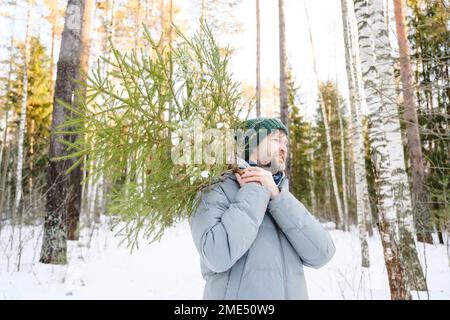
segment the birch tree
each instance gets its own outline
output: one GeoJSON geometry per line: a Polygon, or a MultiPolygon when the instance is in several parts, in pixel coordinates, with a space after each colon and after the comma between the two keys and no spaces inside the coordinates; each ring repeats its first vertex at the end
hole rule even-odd
{"type": "Polygon", "coordinates": [[[350,112],[351,116],[350,129],[352,141],[352,153],[354,161],[356,197],[356,203],[357,223],[361,248],[361,265],[364,267],[369,267],[370,261],[368,246],[368,241],[366,229],[366,221],[365,217],[371,213],[366,211],[367,207],[364,205],[368,202],[368,195],[367,176],[365,162],[365,154],[361,121],[361,96],[356,84],[357,79],[354,70],[360,72],[359,61],[359,54],[357,62],[356,54],[356,49],[352,40],[351,29],[348,17],[348,0],[341,0],[342,21],[344,36],[347,80],[350,96],[350,112]],[[357,64],[358,68],[352,68],[357,64]]]}
{"type": "Polygon", "coordinates": [[[22,200],[23,195],[22,192],[22,175],[24,151],[24,139],[26,131],[27,98],[28,88],[28,69],[29,49],[32,27],[32,9],[34,5],[34,0],[28,0],[27,5],[28,10],[27,13],[27,18],[24,51],[23,80],[23,90],[21,104],[20,120],[18,138],[18,149],[16,173],[16,184],[15,197],[13,211],[14,217],[19,211],[19,206],[22,200]]]}
{"type": "Polygon", "coordinates": [[[321,90],[319,80],[316,63],[314,46],[309,16],[307,9],[305,4],[305,11],[309,33],[309,38],[312,52],[313,60],[313,69],[317,84],[318,88],[319,96],[319,102],[324,123],[326,139],[327,148],[327,152],[329,160],[330,170],[334,195],[338,212],[338,228],[343,229],[345,228],[345,221],[342,206],[342,201],[340,196],[339,191],[336,175],[335,162],[333,153],[329,123],[324,99],[323,95],[321,94],[321,90]]]}
{"type": "Polygon", "coordinates": [[[357,23],[353,9],[353,2],[346,0],[348,7],[351,7],[348,19],[349,48],[352,48],[351,55],[352,62],[351,69],[354,79],[356,99],[355,112],[353,113],[356,117],[352,123],[359,124],[360,128],[361,140],[359,148],[360,151],[359,156],[362,158],[359,160],[364,168],[364,174],[359,177],[362,190],[362,195],[364,203],[364,218],[366,221],[366,228],[369,232],[369,236],[373,235],[373,228],[371,204],[368,184],[367,179],[367,169],[365,163],[365,155],[366,153],[364,133],[368,132],[367,127],[367,121],[364,121],[362,110],[367,110],[366,95],[364,88],[364,84],[361,66],[361,61],[359,49],[358,30],[357,23]]]}
{"type": "MultiPolygon", "coordinates": [[[[345,135],[342,114],[341,106],[339,96],[338,94],[336,104],[339,124],[341,152],[341,167],[342,185],[343,195],[344,225],[346,232],[348,229],[349,220],[348,207],[348,198],[347,200],[348,189],[346,176],[345,153],[345,135]]],[[[337,80],[336,83],[337,85],[337,80]]]]}
{"type": "MultiPolygon", "coordinates": [[[[288,94],[288,68],[287,63],[285,25],[285,0],[278,0],[279,26],[279,54],[280,76],[280,86],[279,92],[280,104],[280,120],[289,128],[289,117],[288,94]]],[[[290,177],[291,167],[291,161],[290,152],[288,152],[286,163],[286,170],[285,170],[287,177],[290,177]]]]}
{"type": "Polygon", "coordinates": [[[260,29],[260,0],[256,0],[256,116],[259,117],[261,116],[261,74],[260,69],[261,71],[260,59],[261,53],[260,55],[261,50],[260,29]]]}
{"type": "Polygon", "coordinates": [[[315,180],[314,173],[313,161],[314,157],[314,148],[310,148],[308,151],[308,159],[310,163],[308,170],[310,177],[309,185],[310,191],[311,204],[312,208],[312,212],[316,213],[317,211],[317,203],[315,191],[315,187],[314,178],[315,180]]]}
{"type": "Polygon", "coordinates": [[[358,25],[362,72],[364,77],[364,83],[370,123],[369,134],[377,179],[377,193],[379,213],[380,230],[384,251],[385,260],[388,271],[392,299],[409,299],[409,289],[426,290],[426,284],[417,255],[414,238],[411,200],[405,166],[398,111],[396,103],[395,81],[393,73],[394,68],[388,34],[385,28],[383,5],[382,0],[355,0],[355,12],[358,25]]]}

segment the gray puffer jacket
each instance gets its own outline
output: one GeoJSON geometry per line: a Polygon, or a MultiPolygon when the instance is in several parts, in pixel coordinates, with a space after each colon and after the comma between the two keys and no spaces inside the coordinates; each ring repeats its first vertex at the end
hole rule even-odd
{"type": "Polygon", "coordinates": [[[319,268],[327,263],[335,254],[335,247],[329,233],[289,191],[287,178],[280,183],[280,194],[271,201],[269,189],[256,183],[247,183],[241,189],[233,173],[226,173],[220,182],[213,184],[211,188],[201,194],[200,203],[195,213],[191,216],[190,225],[194,242],[200,255],[201,273],[206,282],[202,299],[308,299],[303,266],[319,268]]]}

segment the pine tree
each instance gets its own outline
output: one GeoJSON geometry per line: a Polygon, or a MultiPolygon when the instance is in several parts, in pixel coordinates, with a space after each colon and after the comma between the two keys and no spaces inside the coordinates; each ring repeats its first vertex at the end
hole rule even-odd
{"type": "MultiPolygon", "coordinates": [[[[8,191],[6,189],[6,177],[8,166],[10,161],[11,139],[9,134],[11,117],[13,113],[13,107],[10,95],[13,80],[14,66],[14,42],[15,34],[14,30],[16,20],[14,14],[4,14],[3,17],[10,20],[10,27],[11,32],[9,44],[9,59],[2,67],[3,70],[7,70],[7,74],[1,76],[0,80],[2,85],[1,91],[2,95],[1,106],[2,115],[4,119],[0,153],[0,230],[2,225],[3,216],[5,212],[4,208],[5,196],[8,191]]],[[[16,1],[8,1],[9,6],[7,8],[15,10],[17,5],[16,1]]],[[[2,6],[6,4],[2,2],[2,6]]]]}
{"type": "Polygon", "coordinates": [[[432,243],[427,195],[426,190],[424,185],[425,181],[424,165],[420,138],[417,114],[417,103],[414,96],[414,92],[411,65],[409,54],[409,44],[407,38],[405,11],[405,0],[394,0],[394,8],[397,34],[400,56],[400,70],[404,103],[404,113],[407,131],[409,158],[411,162],[414,213],[418,240],[423,242],[432,243]]]}
{"type": "Polygon", "coordinates": [[[429,195],[431,220],[435,223],[440,243],[444,243],[443,231],[450,222],[449,189],[448,169],[450,165],[450,148],[448,140],[448,119],[450,100],[450,53],[450,45],[448,40],[450,36],[450,29],[448,25],[450,13],[443,1],[425,1],[409,0],[408,4],[411,9],[411,17],[408,21],[410,49],[412,54],[411,59],[415,67],[414,77],[418,110],[418,116],[422,149],[425,161],[425,165],[428,170],[426,180],[426,187],[429,195]]]}
{"type": "MultiPolygon", "coordinates": [[[[39,38],[30,37],[29,67],[27,71],[27,102],[26,127],[27,129],[24,142],[24,153],[27,160],[24,163],[23,169],[24,175],[28,177],[28,181],[23,183],[23,190],[24,194],[28,194],[30,197],[30,207],[35,207],[36,203],[31,202],[31,198],[34,192],[33,186],[40,186],[44,183],[42,174],[45,170],[48,159],[48,142],[52,105],[51,107],[50,84],[50,60],[46,53],[46,49],[41,42],[39,38]]],[[[14,63],[14,66],[12,71],[16,79],[12,84],[8,95],[10,104],[17,105],[17,101],[22,101],[23,97],[23,77],[22,58],[14,63]]],[[[24,50],[24,44],[20,44],[15,51],[21,53],[17,56],[23,56],[24,50]]],[[[17,110],[17,114],[21,114],[21,105],[17,110]]]]}
{"type": "Polygon", "coordinates": [[[311,196],[310,190],[312,183],[312,177],[310,174],[310,169],[312,165],[308,152],[312,148],[311,143],[312,130],[310,124],[306,122],[304,118],[300,113],[300,107],[306,107],[301,105],[299,94],[299,87],[296,86],[292,74],[291,69],[288,75],[288,102],[290,113],[289,126],[289,150],[292,161],[292,167],[290,183],[293,194],[299,199],[313,208],[314,199],[311,196]]]}
{"type": "MultiPolygon", "coordinates": [[[[49,156],[51,160],[55,157],[66,155],[70,150],[70,146],[77,137],[72,126],[66,127],[65,133],[57,132],[56,128],[67,120],[65,119],[76,117],[79,113],[76,107],[66,110],[62,106],[72,104],[78,85],[76,81],[80,80],[80,60],[82,49],[81,34],[85,0],[69,0],[67,5],[64,29],[62,36],[61,47],[59,56],[51,127],[52,133],[50,140],[49,156]]],[[[59,162],[49,161],[47,176],[47,188],[48,188],[44,229],[40,260],[41,263],[66,264],[67,238],[67,215],[73,213],[67,211],[72,210],[79,211],[81,196],[81,174],[79,167],[69,176],[64,175],[68,168],[77,163],[72,157],[59,162]]]]}
{"type": "MultiPolygon", "coordinates": [[[[80,70],[79,81],[82,83],[86,81],[86,77],[89,69],[89,59],[90,55],[91,39],[90,35],[92,31],[91,28],[93,5],[94,4],[93,0],[85,0],[83,10],[83,20],[81,24],[81,49],[79,66],[80,70]]],[[[67,207],[66,217],[67,237],[68,240],[79,240],[79,228],[80,214],[82,210],[82,190],[81,185],[72,185],[74,200],[69,203],[67,207]]],[[[83,174],[78,167],[77,169],[72,171],[70,179],[72,181],[80,181],[83,174]]],[[[76,90],[78,93],[75,98],[86,100],[86,94],[84,86],[79,86],[76,90]]],[[[79,104],[75,100],[74,105],[79,104]]]]}
{"type": "Polygon", "coordinates": [[[101,160],[100,166],[90,168],[88,178],[98,179],[104,168],[109,168],[104,173],[113,186],[108,201],[108,213],[113,216],[114,224],[132,250],[137,247],[140,234],[152,241],[160,239],[165,229],[181,219],[188,218],[195,208],[197,192],[215,181],[229,166],[219,151],[206,162],[201,160],[208,152],[209,143],[212,139],[216,147],[229,142],[229,136],[213,137],[201,136],[202,128],[235,128],[240,125],[239,116],[246,105],[242,103],[238,84],[232,80],[227,68],[230,56],[219,47],[207,26],[203,26],[203,31],[188,39],[177,28],[176,33],[182,40],[172,51],[159,45],[145,28],[146,39],[153,51],[151,55],[140,54],[134,51],[122,53],[111,44],[113,58],[109,60],[102,59],[90,75],[86,84],[88,103],[81,103],[79,112],[69,105],[64,105],[80,117],[68,120],[61,129],[68,125],[76,127],[75,133],[80,136],[75,143],[69,143],[73,153],[56,159],[79,158],[71,170],[79,164],[84,155],[101,160]],[[172,56],[174,68],[173,76],[167,71],[168,54],[172,56]],[[104,62],[111,68],[101,67],[104,62]],[[171,117],[166,116],[169,107],[171,117]]]}

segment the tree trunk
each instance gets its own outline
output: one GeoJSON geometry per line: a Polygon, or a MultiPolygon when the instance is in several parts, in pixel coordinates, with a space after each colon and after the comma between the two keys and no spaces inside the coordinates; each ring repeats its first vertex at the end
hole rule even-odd
{"type": "Polygon", "coordinates": [[[397,96],[394,73],[394,62],[391,56],[391,48],[388,35],[388,31],[384,28],[384,13],[383,2],[380,0],[370,0],[371,5],[374,13],[372,23],[375,48],[375,53],[379,67],[380,82],[378,86],[378,92],[383,94],[381,97],[382,105],[388,112],[382,113],[386,131],[387,145],[389,149],[389,160],[391,167],[391,186],[394,193],[397,218],[399,222],[399,226],[401,245],[401,261],[406,271],[406,279],[410,289],[417,290],[427,290],[426,280],[418,257],[415,242],[415,232],[410,190],[406,171],[400,125],[400,120],[395,97],[397,96]]]}
{"type": "Polygon", "coordinates": [[[279,8],[279,42],[280,76],[280,118],[283,123],[288,127],[289,117],[288,101],[287,80],[287,73],[288,75],[287,64],[286,46],[285,37],[285,7],[284,0],[278,0],[279,8]]]}
{"type": "Polygon", "coordinates": [[[87,191],[87,171],[88,173],[87,159],[88,159],[87,155],[84,155],[83,158],[83,171],[82,169],[83,174],[82,178],[83,184],[82,182],[81,201],[81,207],[80,216],[85,216],[85,219],[88,220],[86,216],[87,212],[86,211],[86,203],[87,197],[86,193],[87,191]]]}
{"type": "MultiPolygon", "coordinates": [[[[7,192],[6,193],[6,200],[4,203],[5,208],[3,212],[8,212],[11,219],[12,217],[11,208],[12,188],[9,184],[6,188],[7,192]]],[[[12,181],[13,174],[12,170],[7,171],[6,169],[5,174],[7,174],[7,177],[5,181],[12,181]]],[[[14,151],[12,143],[9,144],[8,158],[13,152],[14,151]]],[[[12,163],[14,164],[14,157],[13,155],[12,163]]],[[[14,233],[14,228],[13,231],[14,233]]]]}
{"type": "Polygon", "coordinates": [[[313,68],[317,83],[318,90],[319,96],[319,102],[321,109],[325,130],[326,139],[330,169],[331,176],[332,180],[333,191],[335,195],[335,199],[338,212],[338,216],[339,220],[337,225],[339,229],[344,229],[344,216],[342,206],[342,202],[340,196],[337,182],[335,164],[332,146],[330,128],[328,120],[327,112],[323,95],[322,96],[319,80],[316,63],[314,45],[313,41],[311,28],[308,11],[305,4],[305,11],[309,33],[309,37],[310,41],[313,58],[313,68]]]}
{"type": "MultiPolygon", "coordinates": [[[[86,82],[89,68],[90,50],[91,46],[92,18],[94,0],[85,0],[85,4],[83,18],[83,25],[81,33],[82,50],[80,60],[80,67],[81,69],[80,80],[82,83],[86,82]]],[[[80,86],[79,90],[81,99],[86,99],[86,92],[84,86],[80,86]]]]}
{"type": "Polygon", "coordinates": [[[352,152],[354,161],[356,198],[357,220],[361,250],[361,265],[364,267],[369,267],[370,263],[367,234],[366,229],[366,218],[365,205],[368,194],[367,178],[365,162],[365,154],[360,115],[361,111],[360,107],[361,99],[360,95],[355,84],[356,76],[353,71],[352,67],[358,63],[353,54],[356,49],[351,39],[351,26],[348,17],[348,5],[347,0],[341,0],[342,19],[344,35],[347,80],[350,96],[350,108],[351,114],[350,129],[352,140],[352,152]]]}
{"type": "Polygon", "coordinates": [[[362,175],[359,177],[362,190],[362,194],[364,205],[364,216],[366,223],[366,228],[369,232],[369,236],[373,236],[373,223],[370,199],[365,161],[366,150],[364,140],[364,132],[368,131],[364,124],[363,113],[363,109],[367,110],[366,95],[364,88],[364,84],[361,66],[361,60],[359,51],[358,28],[353,8],[353,2],[346,0],[347,7],[351,7],[348,19],[348,29],[349,33],[350,47],[353,48],[351,59],[353,61],[352,68],[354,79],[356,99],[355,112],[356,118],[354,123],[360,125],[361,139],[358,149],[360,150],[358,153],[361,158],[358,160],[364,169],[362,175]]]}
{"type": "MultiPolygon", "coordinates": [[[[172,47],[173,43],[173,0],[169,0],[169,53],[169,82],[172,83],[173,71],[172,47]]],[[[168,119],[169,123],[172,119],[173,107],[173,101],[169,101],[168,112],[168,119]]],[[[167,138],[168,139],[168,143],[170,144],[172,140],[172,134],[170,131],[167,138]]]]}
{"type": "MultiPolygon", "coordinates": [[[[74,199],[68,204],[70,205],[67,209],[67,240],[79,240],[79,226],[81,206],[82,190],[81,182],[83,173],[82,172],[81,165],[69,173],[71,181],[80,181],[80,184],[74,185],[72,186],[74,199]]],[[[91,23],[92,19],[92,13],[94,1],[92,0],[83,0],[85,1],[82,25],[81,34],[81,42],[80,71],[80,80],[82,83],[86,82],[89,68],[90,46],[91,23]]],[[[74,97],[75,105],[82,103],[86,98],[85,86],[81,85],[77,86],[78,94],[74,97]]]]}
{"type": "Polygon", "coordinates": [[[1,169],[1,178],[0,191],[1,189],[0,196],[0,229],[1,227],[3,214],[7,211],[4,207],[5,199],[6,193],[7,195],[6,186],[7,174],[10,157],[11,144],[5,142],[4,150],[5,154],[3,158],[3,162],[1,163],[0,161],[1,169]]]}
{"type": "Polygon", "coordinates": [[[417,105],[414,91],[414,87],[409,54],[409,45],[407,37],[407,28],[405,18],[405,0],[394,0],[394,7],[397,35],[400,57],[400,71],[404,103],[404,114],[406,122],[408,147],[412,170],[413,200],[418,241],[429,243],[433,243],[430,228],[431,228],[429,216],[428,199],[425,187],[424,165],[419,132],[419,128],[417,114],[417,105]]]}
{"type": "Polygon", "coordinates": [[[28,89],[28,71],[29,49],[32,27],[32,8],[34,5],[34,0],[28,0],[28,4],[27,23],[25,39],[24,52],[23,75],[23,85],[21,107],[18,142],[18,155],[16,171],[16,187],[14,204],[13,211],[13,215],[16,216],[19,212],[19,206],[21,202],[23,197],[22,192],[22,179],[23,159],[24,139],[26,132],[26,115],[27,111],[28,89]]]}
{"type": "MultiPolygon", "coordinates": [[[[173,0],[169,0],[169,19],[170,23],[169,28],[169,50],[170,56],[172,53],[173,33],[173,0]]],[[[171,67],[170,74],[172,78],[172,63],[170,63],[170,69],[171,67]]]]}
{"type": "Polygon", "coordinates": [[[363,73],[365,77],[364,82],[370,122],[369,136],[372,147],[377,180],[377,188],[380,220],[380,232],[383,240],[386,264],[390,273],[391,295],[393,299],[409,299],[409,288],[422,290],[426,284],[417,255],[414,238],[411,209],[411,202],[404,161],[403,148],[401,138],[399,118],[395,97],[394,65],[390,55],[390,46],[387,29],[385,30],[383,5],[381,0],[355,0],[355,12],[358,20],[359,40],[363,73]],[[393,264],[402,264],[399,266],[390,266],[393,264]],[[373,50],[375,46],[375,55],[373,50]]]}
{"type": "MultiPolygon", "coordinates": [[[[98,180],[96,183],[96,189],[95,200],[96,202],[94,206],[95,210],[94,215],[94,220],[96,223],[100,223],[100,218],[102,214],[104,214],[105,205],[104,196],[104,186],[105,182],[104,171],[103,169],[98,180]]],[[[103,166],[103,159],[98,159],[98,163],[102,168],[103,166]]]]}
{"type": "Polygon", "coordinates": [[[201,5],[201,10],[200,23],[204,23],[205,22],[206,6],[206,0],[202,0],[201,5]]]}
{"type": "MultiPolygon", "coordinates": [[[[7,144],[8,132],[8,125],[10,109],[10,102],[8,101],[8,97],[6,97],[5,102],[4,108],[5,112],[5,121],[2,142],[2,147],[0,150],[0,167],[2,162],[4,151],[4,150],[7,144]]],[[[7,86],[6,91],[7,95],[11,90],[12,79],[14,54],[13,55],[14,45],[14,34],[12,31],[11,35],[10,40],[9,64],[7,86]]],[[[12,28],[14,28],[14,23],[13,21],[12,28]]]]}
{"type": "MultiPolygon", "coordinates": [[[[279,48],[280,70],[280,119],[289,129],[289,116],[287,80],[288,73],[287,64],[286,46],[285,37],[285,4],[284,0],[278,0],[279,10],[279,48]]],[[[290,179],[290,167],[291,165],[290,152],[288,152],[286,162],[286,176],[290,179]]],[[[289,188],[293,188],[291,184],[289,188]]]]}
{"type": "Polygon", "coordinates": [[[260,61],[260,52],[261,48],[260,33],[260,0],[256,0],[256,116],[259,117],[261,116],[261,77],[260,72],[261,68],[260,61]]]}
{"type": "MultiPolygon", "coordinates": [[[[76,135],[64,135],[55,133],[56,127],[65,122],[68,116],[73,117],[74,115],[63,107],[59,100],[69,104],[73,104],[77,86],[76,81],[80,81],[80,60],[82,52],[82,32],[85,0],[68,0],[64,29],[62,36],[60,53],[58,62],[53,113],[52,114],[52,134],[50,138],[50,144],[49,155],[50,159],[67,154],[66,146],[59,139],[75,142],[76,135]]],[[[66,264],[67,238],[67,227],[66,220],[70,210],[79,210],[79,203],[81,187],[81,169],[77,166],[79,173],[66,175],[65,171],[75,163],[75,158],[61,161],[50,161],[48,165],[47,178],[47,188],[48,188],[43,238],[40,261],[41,263],[66,264]]],[[[72,131],[69,126],[64,130],[72,131]]]]}
{"type": "Polygon", "coordinates": [[[397,222],[393,194],[391,187],[388,149],[386,145],[385,129],[379,113],[385,110],[382,106],[381,100],[375,86],[378,86],[379,76],[376,70],[376,63],[372,47],[372,32],[370,29],[371,21],[367,20],[373,12],[367,10],[368,2],[364,0],[355,0],[355,12],[358,24],[359,38],[359,44],[361,56],[361,66],[364,77],[364,86],[367,94],[366,98],[369,109],[369,117],[372,122],[369,134],[374,155],[374,162],[377,169],[377,186],[379,220],[379,226],[390,287],[391,295],[391,299],[407,299],[409,296],[409,292],[405,282],[404,272],[400,261],[400,251],[399,253],[400,238],[397,229],[397,222]]]}
{"type": "MultiPolygon", "coordinates": [[[[106,32],[106,37],[104,37],[104,42],[103,55],[107,57],[107,59],[111,61],[111,49],[108,42],[108,38],[113,44],[114,42],[115,30],[115,14],[116,0],[109,0],[107,1],[111,1],[111,5],[109,6],[110,12],[109,13],[106,9],[105,13],[105,17],[104,24],[106,32]],[[108,22],[108,15],[110,15],[109,20],[108,22]]],[[[104,71],[107,72],[106,68],[104,71]]]]}
{"type": "MultiPolygon", "coordinates": [[[[152,30],[150,29],[154,28],[155,22],[153,19],[154,15],[154,1],[156,0],[151,0],[149,5],[149,0],[146,0],[145,3],[146,3],[145,14],[145,23],[149,30],[152,30]]],[[[147,42],[144,42],[144,51],[145,55],[148,55],[149,54],[150,46],[147,42]]]]}
{"type": "Polygon", "coordinates": [[[34,165],[33,165],[35,160],[34,157],[34,137],[35,123],[33,119],[32,119],[30,124],[30,128],[31,129],[27,130],[27,135],[29,143],[29,154],[28,158],[29,168],[29,176],[28,178],[29,190],[28,190],[30,202],[30,207],[32,207],[33,183],[33,171],[34,165]]]}
{"type": "Polygon", "coordinates": [[[165,29],[165,23],[164,4],[164,0],[160,0],[160,16],[161,34],[162,44],[164,47],[165,29]]]}
{"type": "MultiPolygon", "coordinates": [[[[96,207],[95,207],[97,191],[98,187],[98,182],[97,178],[94,182],[94,179],[92,175],[91,175],[89,179],[88,188],[88,202],[87,200],[88,207],[87,211],[89,215],[90,219],[90,221],[94,221],[96,220],[91,218],[95,216],[95,213],[96,207]]],[[[90,165],[91,171],[93,167],[98,165],[98,160],[94,159],[90,159],[90,165]]]]}
{"type": "MultiPolygon", "coordinates": [[[[4,151],[7,145],[8,133],[8,125],[10,109],[10,104],[8,100],[8,96],[7,98],[6,96],[4,109],[5,111],[5,121],[2,142],[2,146],[0,152],[0,168],[2,163],[4,152],[4,151]]],[[[13,56],[14,44],[14,35],[12,32],[10,39],[10,58],[9,65],[7,89],[6,91],[8,94],[11,90],[12,79],[13,65],[13,60],[14,54],[13,56]]],[[[0,204],[0,212],[2,208],[0,204]]],[[[3,187],[1,190],[2,190],[3,193],[3,187]]],[[[14,25],[13,23],[13,27],[14,29],[14,25]]]]}
{"type": "Polygon", "coordinates": [[[135,40],[134,38],[135,45],[135,49],[138,53],[138,51],[141,46],[140,42],[141,32],[140,33],[142,21],[141,20],[141,0],[137,0],[137,6],[136,15],[135,20],[136,18],[135,29],[135,40]]]}
{"type": "Polygon", "coordinates": [[[312,212],[317,213],[317,203],[315,191],[314,174],[314,168],[313,164],[314,154],[314,150],[312,147],[308,152],[308,156],[310,163],[310,165],[308,169],[309,170],[310,180],[310,196],[311,200],[312,212]]]}
{"type": "Polygon", "coordinates": [[[56,1],[52,1],[48,3],[50,12],[50,23],[52,27],[51,32],[51,40],[50,61],[50,98],[53,99],[54,93],[54,56],[55,40],[57,32],[56,33],[57,23],[58,14],[57,11],[57,3],[56,1]]]}
{"type": "MultiPolygon", "coordinates": [[[[348,201],[347,197],[348,193],[348,189],[346,177],[345,153],[345,145],[344,128],[343,123],[340,103],[338,97],[337,101],[337,105],[336,105],[339,123],[340,133],[341,155],[341,164],[342,186],[343,193],[344,223],[344,230],[348,230],[349,223],[348,218],[349,220],[348,207],[348,201]]],[[[337,86],[337,80],[336,83],[337,86]]]]}

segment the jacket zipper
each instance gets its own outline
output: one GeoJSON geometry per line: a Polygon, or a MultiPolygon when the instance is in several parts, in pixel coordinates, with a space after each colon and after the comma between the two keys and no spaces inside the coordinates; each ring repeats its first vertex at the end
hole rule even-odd
{"type": "Polygon", "coordinates": [[[287,296],[287,288],[286,277],[287,279],[286,272],[284,258],[284,252],[281,241],[281,237],[279,229],[277,227],[277,234],[279,239],[281,254],[282,265],[283,271],[283,284],[284,296],[284,300],[286,300],[287,296]]]}

